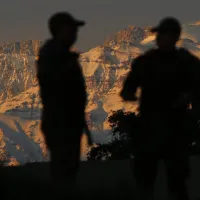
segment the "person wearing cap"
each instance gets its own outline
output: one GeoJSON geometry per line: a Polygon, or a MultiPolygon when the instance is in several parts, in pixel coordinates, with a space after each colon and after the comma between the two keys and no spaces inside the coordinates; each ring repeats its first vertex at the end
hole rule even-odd
{"type": "Polygon", "coordinates": [[[77,38],[78,29],[86,23],[84,22],[73,18],[69,13],[64,12],[60,12],[53,15],[49,20],[49,28],[52,38],[46,41],[39,51],[39,58],[37,61],[37,76],[40,88],[40,92],[43,106],[42,115],[42,122],[41,126],[51,158],[50,166],[53,183],[54,185],[61,193],[67,190],[73,191],[71,187],[75,185],[76,175],[79,169],[80,149],[80,142],[84,126],[85,126],[85,109],[87,97],[86,92],[85,83],[81,68],[78,61],[79,55],[76,53],[70,51],[77,38]]]}
{"type": "Polygon", "coordinates": [[[167,170],[167,175],[169,196],[173,199],[182,200],[189,200],[186,182],[190,172],[188,151],[189,145],[188,137],[189,133],[186,121],[185,122],[188,104],[191,103],[200,120],[200,63],[199,59],[191,54],[185,49],[176,47],[176,44],[180,37],[181,33],[181,25],[174,17],[169,17],[162,20],[158,26],[152,29],[152,32],[156,34],[156,41],[157,47],[151,49],[142,55],[136,58],[133,62],[120,94],[124,101],[133,101],[137,100],[136,95],[137,88],[141,88],[141,95],[139,100],[140,104],[139,107],[140,131],[137,136],[137,141],[134,141],[134,174],[136,181],[138,199],[154,199],[154,186],[156,178],[159,160],[163,159],[167,170]]]}

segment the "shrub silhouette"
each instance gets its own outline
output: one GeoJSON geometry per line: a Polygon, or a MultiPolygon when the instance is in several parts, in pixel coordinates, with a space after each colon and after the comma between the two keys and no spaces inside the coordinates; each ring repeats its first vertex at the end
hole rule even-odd
{"type": "Polygon", "coordinates": [[[115,160],[126,159],[131,157],[132,156],[131,144],[133,136],[132,134],[138,131],[134,131],[137,124],[136,123],[137,115],[136,117],[135,113],[129,112],[125,112],[122,110],[116,110],[118,111],[113,111],[111,116],[110,116],[108,120],[112,129],[112,141],[106,144],[97,144],[97,146],[92,148],[90,152],[88,152],[87,156],[88,160],[115,160]]]}

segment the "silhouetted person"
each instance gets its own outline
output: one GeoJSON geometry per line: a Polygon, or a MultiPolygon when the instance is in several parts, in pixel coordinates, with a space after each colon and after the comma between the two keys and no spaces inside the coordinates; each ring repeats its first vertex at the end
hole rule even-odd
{"type": "Polygon", "coordinates": [[[60,12],[62,13],[57,13],[50,18],[49,23],[49,28],[52,38],[45,43],[39,52],[38,67],[37,75],[41,92],[41,96],[43,105],[42,118],[42,128],[51,156],[51,171],[54,185],[59,189],[67,190],[71,191],[75,181],[79,165],[80,153],[80,141],[84,126],[85,126],[85,117],[86,95],[85,83],[80,65],[78,61],[79,55],[74,52],[69,51],[77,38],[78,28],[86,23],[85,22],[76,20],[69,14],[60,12]]]}
{"type": "Polygon", "coordinates": [[[154,198],[154,185],[156,178],[158,163],[161,159],[164,159],[167,172],[169,196],[173,199],[182,200],[189,200],[187,189],[186,181],[189,176],[190,168],[189,170],[188,142],[189,134],[186,124],[188,103],[192,102],[193,107],[199,118],[200,102],[200,72],[200,64],[198,59],[183,48],[176,48],[176,44],[181,34],[181,26],[177,20],[169,17],[160,22],[159,26],[151,30],[157,34],[156,41],[157,47],[136,58],[132,63],[131,70],[125,82],[120,96],[126,101],[136,101],[136,91],[139,86],[142,90],[140,98],[140,131],[135,142],[134,174],[136,179],[138,198],[147,200],[154,198]]]}

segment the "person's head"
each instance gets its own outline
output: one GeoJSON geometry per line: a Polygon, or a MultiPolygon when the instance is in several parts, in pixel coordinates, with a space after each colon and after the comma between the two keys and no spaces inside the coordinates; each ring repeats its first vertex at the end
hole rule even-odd
{"type": "Polygon", "coordinates": [[[181,33],[181,26],[179,22],[175,18],[169,17],[164,19],[163,19],[158,26],[152,29],[153,34],[154,33],[157,33],[156,42],[158,47],[162,49],[167,49],[174,48],[176,44],[180,37],[181,33]]]}
{"type": "Polygon", "coordinates": [[[65,12],[60,12],[55,14],[49,19],[49,20],[48,24],[50,33],[53,37],[54,38],[60,41],[69,46],[69,47],[73,45],[77,38],[78,27],[86,25],[84,21],[77,20],[72,17],[69,13],[65,12]]]}

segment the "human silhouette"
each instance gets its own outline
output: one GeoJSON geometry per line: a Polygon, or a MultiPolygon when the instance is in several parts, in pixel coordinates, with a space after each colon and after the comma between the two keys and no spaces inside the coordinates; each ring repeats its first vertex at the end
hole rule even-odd
{"type": "Polygon", "coordinates": [[[46,42],[40,50],[37,65],[37,76],[39,83],[41,93],[41,97],[43,105],[42,118],[42,128],[51,157],[51,165],[50,163],[53,183],[55,190],[64,195],[65,190],[66,191],[72,192],[75,185],[76,175],[79,167],[80,151],[80,141],[85,123],[85,109],[87,96],[86,93],[85,83],[81,68],[78,61],[79,56],[77,53],[70,51],[77,38],[78,28],[86,23],[75,19],[68,13],[64,12],[60,12],[53,15],[49,20],[49,28],[52,38],[46,41],[46,42]]]}
{"type": "Polygon", "coordinates": [[[176,44],[180,37],[181,33],[181,25],[174,17],[169,17],[162,20],[158,26],[152,29],[152,32],[156,34],[156,41],[157,47],[149,50],[145,54],[140,56],[133,61],[130,71],[120,94],[124,101],[136,101],[136,89],[141,88],[140,104],[139,109],[140,110],[139,117],[140,129],[137,139],[134,143],[135,156],[134,163],[134,173],[136,181],[138,199],[154,199],[154,184],[156,179],[158,164],[161,159],[163,159],[166,167],[168,184],[168,193],[171,199],[184,200],[189,200],[186,181],[190,174],[188,150],[190,132],[186,124],[188,104],[192,103],[193,108],[199,119],[200,97],[199,93],[200,81],[200,64],[199,60],[185,49],[176,47],[176,44]]]}

